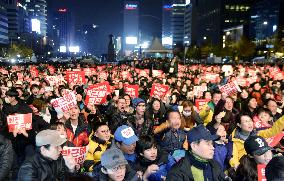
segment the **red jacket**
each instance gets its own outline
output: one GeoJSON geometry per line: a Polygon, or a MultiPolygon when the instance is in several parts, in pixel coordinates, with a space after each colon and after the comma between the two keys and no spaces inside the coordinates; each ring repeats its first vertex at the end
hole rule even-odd
{"type": "Polygon", "coordinates": [[[88,145],[89,141],[88,136],[87,125],[81,120],[78,121],[78,125],[75,133],[73,132],[73,128],[72,128],[70,120],[69,120],[65,123],[66,127],[67,135],[67,140],[73,143],[76,147],[80,147],[88,145]]]}

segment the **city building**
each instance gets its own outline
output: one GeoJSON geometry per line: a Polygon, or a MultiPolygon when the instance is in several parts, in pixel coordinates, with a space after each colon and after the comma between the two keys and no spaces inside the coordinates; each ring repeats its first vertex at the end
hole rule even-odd
{"type": "Polygon", "coordinates": [[[173,38],[172,36],[171,19],[172,9],[172,5],[171,0],[163,0],[162,13],[162,42],[163,46],[164,46],[168,48],[172,48],[173,41],[172,38],[173,38]]]}
{"type": "Polygon", "coordinates": [[[4,1],[1,0],[0,3],[0,22],[1,26],[0,31],[0,45],[5,45],[9,44],[8,29],[8,21],[6,7],[4,1]]]}
{"type": "Polygon", "coordinates": [[[263,43],[267,43],[268,39],[273,39],[274,35],[279,34],[281,38],[284,38],[283,34],[284,30],[283,28],[284,26],[284,2],[281,0],[261,0],[254,5],[251,10],[250,23],[250,37],[257,45],[261,45],[263,43]]]}
{"type": "Polygon", "coordinates": [[[74,45],[75,29],[74,22],[72,18],[72,14],[70,10],[64,7],[56,9],[53,13],[52,24],[52,33],[49,34],[51,34],[52,44],[55,51],[62,50],[67,50],[71,47],[76,46],[74,45]]]}
{"type": "Polygon", "coordinates": [[[191,44],[192,24],[192,5],[189,1],[188,3],[186,3],[185,11],[184,24],[184,44],[188,46],[189,45],[191,44]]]}
{"type": "Polygon", "coordinates": [[[123,50],[126,55],[130,55],[131,53],[135,48],[139,42],[139,5],[138,1],[125,1],[124,3],[123,10],[124,14],[123,19],[123,41],[122,45],[123,50]]]}
{"type": "Polygon", "coordinates": [[[198,45],[210,44],[214,45],[223,46],[224,42],[223,41],[224,36],[227,30],[236,27],[242,26],[243,36],[249,36],[249,14],[251,6],[254,0],[201,0],[191,0],[192,6],[192,43],[198,45]]]}
{"type": "Polygon", "coordinates": [[[172,35],[173,41],[173,45],[182,44],[183,44],[184,40],[184,31],[185,31],[184,27],[185,21],[184,23],[185,17],[185,8],[186,4],[185,0],[172,0],[171,26],[172,35]]]}
{"type": "Polygon", "coordinates": [[[46,36],[47,34],[47,4],[46,0],[22,0],[21,3],[27,8],[30,19],[33,20],[32,23],[32,29],[34,28],[38,29],[39,27],[39,30],[36,30],[39,35],[46,36]]]}

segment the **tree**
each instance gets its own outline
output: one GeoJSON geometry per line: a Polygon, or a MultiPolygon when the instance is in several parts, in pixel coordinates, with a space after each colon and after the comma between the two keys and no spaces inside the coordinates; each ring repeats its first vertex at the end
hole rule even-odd
{"type": "Polygon", "coordinates": [[[186,58],[195,59],[200,59],[200,49],[199,48],[195,46],[191,46],[187,51],[186,54],[186,58]]]}
{"type": "Polygon", "coordinates": [[[256,51],[256,47],[255,44],[245,37],[243,36],[234,46],[234,47],[236,50],[237,55],[244,59],[245,60],[249,59],[250,58],[254,55],[256,51]]]}
{"type": "Polygon", "coordinates": [[[8,52],[8,56],[11,57],[15,57],[19,55],[22,57],[31,57],[33,53],[33,50],[30,48],[22,44],[18,45],[20,44],[12,44],[9,49],[8,52]]]}

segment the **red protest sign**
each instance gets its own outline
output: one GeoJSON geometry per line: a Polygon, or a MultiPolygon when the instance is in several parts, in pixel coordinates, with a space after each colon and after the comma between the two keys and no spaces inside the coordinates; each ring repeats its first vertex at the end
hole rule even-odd
{"type": "Polygon", "coordinates": [[[264,164],[259,164],[257,165],[258,177],[258,181],[266,181],[265,173],[265,169],[266,165],[264,164]]]}
{"type": "Polygon", "coordinates": [[[36,67],[31,67],[30,72],[32,77],[38,77],[39,72],[38,71],[36,67]]]}
{"type": "Polygon", "coordinates": [[[106,101],[107,93],[110,92],[110,87],[108,82],[103,82],[98,84],[92,85],[87,88],[87,92],[85,102],[86,105],[90,104],[101,105],[99,104],[104,104],[106,101]]]}
{"type": "Polygon", "coordinates": [[[152,76],[155,77],[162,77],[163,71],[161,70],[152,70],[152,76]]]}
{"type": "Polygon", "coordinates": [[[195,107],[198,108],[196,109],[200,111],[210,100],[204,99],[196,99],[195,102],[195,107]]]}
{"type": "Polygon", "coordinates": [[[225,84],[227,85],[219,86],[220,91],[223,93],[224,93],[229,96],[238,92],[241,92],[241,90],[236,81],[232,81],[232,82],[225,84]]]}
{"type": "Polygon", "coordinates": [[[269,128],[272,126],[269,124],[261,121],[258,116],[254,116],[253,119],[254,128],[258,128],[256,129],[261,128],[269,128]]]}
{"type": "Polygon", "coordinates": [[[86,82],[85,76],[85,72],[83,71],[67,71],[66,74],[66,79],[69,84],[85,84],[86,82]]]}
{"type": "Polygon", "coordinates": [[[7,118],[7,122],[9,130],[9,132],[14,132],[12,131],[16,128],[19,129],[23,128],[27,130],[31,130],[32,128],[32,113],[28,113],[30,114],[23,114],[9,115],[7,118]]]}
{"type": "Polygon", "coordinates": [[[124,91],[126,95],[127,94],[132,98],[138,98],[139,96],[139,94],[138,89],[139,91],[139,86],[137,85],[130,85],[126,84],[124,87],[124,91]]]}
{"type": "Polygon", "coordinates": [[[135,69],[135,70],[139,76],[140,77],[148,77],[149,73],[149,69],[135,69]]]}
{"type": "Polygon", "coordinates": [[[276,146],[281,140],[284,135],[283,133],[281,133],[277,135],[270,138],[266,138],[266,140],[269,146],[272,147],[276,146]]]}
{"type": "Polygon", "coordinates": [[[153,97],[157,97],[161,99],[165,96],[169,89],[169,86],[160,84],[153,84],[151,89],[150,96],[153,97]]]}
{"type": "Polygon", "coordinates": [[[87,151],[87,148],[85,147],[64,147],[61,153],[63,157],[64,156],[67,156],[72,155],[72,156],[75,160],[75,161],[78,165],[82,165],[85,159],[87,151]]]}
{"type": "Polygon", "coordinates": [[[77,105],[76,96],[74,92],[71,92],[67,93],[62,97],[55,99],[52,100],[51,103],[54,108],[57,112],[59,111],[66,112],[70,110],[77,105]]]}
{"type": "Polygon", "coordinates": [[[83,69],[84,71],[86,76],[90,76],[93,75],[94,69],[95,68],[85,68],[83,69]]]}

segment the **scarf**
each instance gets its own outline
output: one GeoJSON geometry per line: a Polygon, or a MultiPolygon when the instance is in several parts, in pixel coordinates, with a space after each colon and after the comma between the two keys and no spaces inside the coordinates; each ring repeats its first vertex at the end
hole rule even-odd
{"type": "Polygon", "coordinates": [[[204,181],[212,181],[213,179],[213,174],[211,166],[208,161],[207,161],[203,159],[202,159],[196,155],[195,155],[191,152],[189,152],[189,158],[191,165],[197,168],[198,169],[203,170],[204,181]]]}

